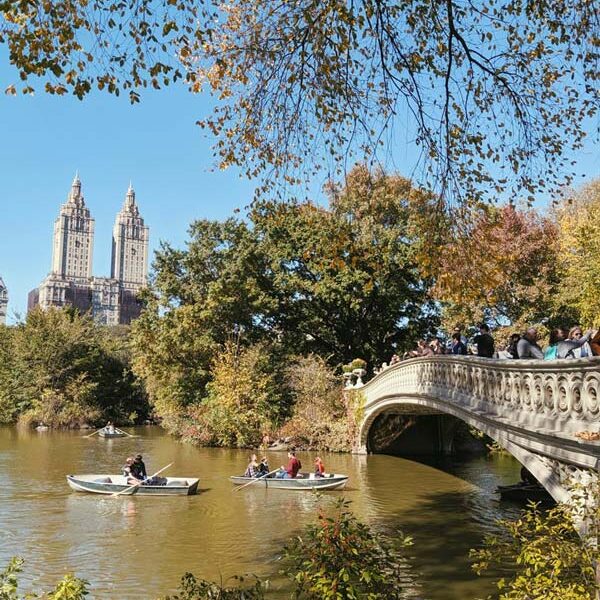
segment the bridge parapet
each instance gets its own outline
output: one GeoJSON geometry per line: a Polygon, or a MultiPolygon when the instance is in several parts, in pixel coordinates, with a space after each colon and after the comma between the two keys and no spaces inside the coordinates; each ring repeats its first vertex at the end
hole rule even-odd
{"type": "Polygon", "coordinates": [[[385,370],[361,388],[365,401],[365,409],[383,398],[405,393],[431,396],[471,408],[475,412],[480,412],[507,419],[512,423],[530,428],[572,434],[600,422],[600,358],[550,361],[524,360],[500,360],[470,357],[438,356],[407,360],[385,370]]]}
{"type": "Polygon", "coordinates": [[[600,357],[571,360],[542,361],[534,360],[499,360],[474,357],[437,356],[407,360],[388,368],[357,390],[364,398],[364,414],[359,429],[356,452],[367,452],[368,432],[378,415],[385,412],[442,413],[454,415],[488,434],[531,470],[558,500],[567,499],[569,474],[575,479],[586,478],[600,468],[600,442],[581,440],[574,435],[578,432],[600,429],[600,357]]]}

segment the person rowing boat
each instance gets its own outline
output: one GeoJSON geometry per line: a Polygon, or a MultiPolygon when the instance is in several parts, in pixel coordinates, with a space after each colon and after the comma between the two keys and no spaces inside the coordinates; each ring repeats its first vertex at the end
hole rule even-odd
{"type": "Polygon", "coordinates": [[[302,467],[301,462],[296,458],[295,451],[291,450],[288,453],[288,463],[286,468],[282,465],[274,477],[282,479],[291,478],[291,479],[295,478],[302,467]]]}
{"type": "Polygon", "coordinates": [[[133,485],[140,483],[142,485],[164,485],[167,479],[160,477],[148,477],[147,474],[145,465],[140,454],[138,454],[134,457],[128,457],[123,468],[123,474],[127,479],[127,483],[133,485]]]}

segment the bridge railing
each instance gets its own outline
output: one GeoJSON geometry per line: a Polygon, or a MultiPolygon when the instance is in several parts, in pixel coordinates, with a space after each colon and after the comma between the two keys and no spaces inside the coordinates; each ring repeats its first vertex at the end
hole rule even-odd
{"type": "Polygon", "coordinates": [[[459,405],[469,411],[530,428],[548,432],[552,431],[570,435],[600,423],[600,357],[580,359],[547,361],[533,360],[505,360],[452,356],[437,356],[406,360],[386,369],[360,388],[365,400],[365,410],[389,398],[432,398],[459,405]]]}

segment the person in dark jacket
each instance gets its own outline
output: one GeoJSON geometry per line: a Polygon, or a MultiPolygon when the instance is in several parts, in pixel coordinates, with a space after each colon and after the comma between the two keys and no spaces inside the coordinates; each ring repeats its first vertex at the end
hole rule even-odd
{"type": "Polygon", "coordinates": [[[519,357],[518,351],[517,346],[518,348],[518,343],[521,337],[518,333],[512,333],[509,339],[509,343],[507,347],[507,350],[513,359],[518,359],[519,357]]]}
{"type": "Polygon", "coordinates": [[[123,475],[126,479],[128,485],[132,485],[143,482],[142,478],[137,476],[133,466],[134,464],[134,457],[128,457],[125,464],[122,469],[123,475]]]}
{"type": "Polygon", "coordinates": [[[450,353],[454,355],[467,355],[467,346],[462,340],[460,332],[452,333],[452,343],[450,347],[450,353]]]}
{"type": "Polygon", "coordinates": [[[480,334],[474,337],[474,342],[477,347],[477,355],[481,357],[493,358],[495,350],[494,345],[494,340],[490,333],[490,330],[487,324],[483,323],[479,327],[480,334]]]}
{"type": "Polygon", "coordinates": [[[266,475],[270,472],[269,469],[268,461],[266,456],[261,458],[261,461],[258,466],[258,477],[262,477],[266,475]]]}
{"type": "Polygon", "coordinates": [[[147,474],[145,465],[142,459],[143,458],[141,454],[137,454],[131,466],[131,472],[134,477],[139,480],[143,480],[147,478],[147,474]]]}

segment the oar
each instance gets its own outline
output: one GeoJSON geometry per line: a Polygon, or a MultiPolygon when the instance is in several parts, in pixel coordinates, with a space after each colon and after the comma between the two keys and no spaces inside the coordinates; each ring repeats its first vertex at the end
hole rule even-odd
{"type": "Polygon", "coordinates": [[[83,436],[84,438],[88,438],[93,436],[94,435],[98,433],[104,429],[104,427],[101,428],[91,434],[83,436]]]}
{"type": "MultiPolygon", "coordinates": [[[[118,496],[127,492],[137,487],[143,483],[144,482],[140,481],[121,491],[112,494],[111,496],[114,497],[118,496]]],[[[149,479],[151,479],[155,477],[170,467],[174,463],[171,463],[161,469],[151,476],[149,479]]]]}
{"type": "Polygon", "coordinates": [[[115,431],[122,433],[123,433],[128,436],[131,437],[136,437],[132,435],[125,431],[119,429],[115,429],[115,431]]]}
{"type": "Polygon", "coordinates": [[[242,489],[260,480],[269,476],[270,475],[279,471],[279,468],[270,472],[247,483],[239,487],[235,487],[233,491],[237,491],[242,489]]]}

